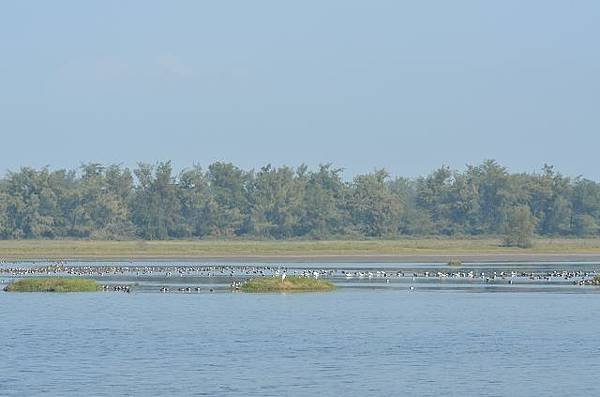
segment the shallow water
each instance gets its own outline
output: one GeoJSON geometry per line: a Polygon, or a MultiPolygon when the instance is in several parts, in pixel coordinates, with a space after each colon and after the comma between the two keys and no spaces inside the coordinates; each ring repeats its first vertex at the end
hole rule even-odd
{"type": "Polygon", "coordinates": [[[164,262],[78,262],[58,263],[42,262],[0,263],[0,285],[25,277],[46,276],[60,276],[93,278],[111,290],[116,285],[126,285],[136,292],[158,292],[165,286],[171,293],[187,287],[196,292],[230,292],[231,282],[241,282],[252,277],[290,275],[318,276],[333,281],[337,286],[346,288],[391,289],[406,289],[410,287],[431,290],[470,290],[474,292],[503,292],[552,291],[584,293],[600,293],[600,288],[581,288],[581,283],[585,283],[600,273],[600,264],[591,262],[535,263],[520,262],[506,263],[469,263],[459,266],[434,263],[223,263],[164,262]]]}
{"type": "Polygon", "coordinates": [[[600,369],[600,319],[600,298],[597,287],[573,287],[562,282],[536,283],[527,286],[474,284],[444,280],[416,280],[417,289],[409,293],[406,282],[386,283],[375,280],[355,281],[333,293],[278,294],[203,293],[199,294],[117,293],[28,294],[0,293],[1,321],[0,396],[71,395],[207,395],[304,396],[325,395],[457,395],[464,396],[599,395],[600,387],[597,377],[600,369]]]}

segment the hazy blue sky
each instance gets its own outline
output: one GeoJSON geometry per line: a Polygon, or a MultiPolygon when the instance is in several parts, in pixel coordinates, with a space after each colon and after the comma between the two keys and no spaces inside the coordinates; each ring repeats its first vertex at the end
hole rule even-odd
{"type": "Polygon", "coordinates": [[[75,168],[83,161],[116,162],[131,166],[137,161],[174,160],[176,167],[227,160],[249,169],[266,163],[298,165],[331,162],[353,174],[385,166],[393,175],[423,175],[444,163],[456,169],[492,157],[515,171],[539,170],[545,161],[567,174],[600,179],[600,1],[445,1],[324,1],[122,1],[36,1],[16,0],[0,2],[0,172],[25,165],[75,168]]]}

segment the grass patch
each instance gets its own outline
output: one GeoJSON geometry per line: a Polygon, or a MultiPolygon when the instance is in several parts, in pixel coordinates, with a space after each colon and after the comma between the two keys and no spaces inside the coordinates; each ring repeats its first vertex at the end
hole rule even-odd
{"type": "Polygon", "coordinates": [[[241,288],[243,292],[300,292],[323,291],[330,291],[335,289],[335,285],[329,281],[303,277],[291,276],[293,277],[288,277],[283,281],[278,277],[253,278],[244,283],[241,288]]]}
{"type": "Polygon", "coordinates": [[[57,278],[29,278],[16,281],[8,285],[5,289],[8,292],[90,292],[99,290],[96,281],[88,279],[72,278],[57,278]]]}
{"type": "Polygon", "coordinates": [[[79,259],[83,260],[106,259],[124,260],[139,259],[182,259],[273,258],[307,258],[324,259],[337,256],[356,256],[399,255],[444,255],[452,257],[468,254],[600,254],[600,239],[538,239],[534,241],[534,247],[526,249],[502,246],[501,238],[462,239],[442,238],[408,238],[393,240],[332,240],[326,241],[292,240],[287,241],[213,240],[128,241],[62,240],[0,240],[0,258],[5,260],[64,259],[79,259]]]}

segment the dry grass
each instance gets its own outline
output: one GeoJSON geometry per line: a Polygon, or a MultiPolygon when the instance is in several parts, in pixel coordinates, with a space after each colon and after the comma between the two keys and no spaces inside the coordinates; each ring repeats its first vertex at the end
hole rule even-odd
{"type": "Polygon", "coordinates": [[[501,239],[430,239],[372,240],[352,241],[344,240],[322,241],[282,241],[212,240],[190,241],[185,240],[169,241],[104,241],[82,240],[8,240],[0,241],[0,258],[7,260],[46,259],[166,259],[177,258],[184,259],[215,258],[276,257],[280,258],[291,257],[315,258],[333,256],[417,255],[504,254],[553,254],[600,254],[600,239],[537,239],[533,247],[528,249],[501,247],[501,239]]]}

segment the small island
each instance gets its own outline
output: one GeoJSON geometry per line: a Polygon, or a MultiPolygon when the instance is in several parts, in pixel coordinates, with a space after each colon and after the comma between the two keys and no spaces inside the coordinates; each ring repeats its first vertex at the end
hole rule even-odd
{"type": "Polygon", "coordinates": [[[55,277],[46,277],[44,278],[29,278],[23,279],[13,282],[6,287],[4,291],[11,292],[91,292],[99,290],[99,287],[96,281],[90,279],[55,277]]]}
{"type": "Polygon", "coordinates": [[[283,279],[276,277],[253,278],[247,281],[241,286],[241,290],[245,292],[307,292],[330,291],[335,290],[335,285],[329,281],[305,277],[291,276],[283,279]]]}

